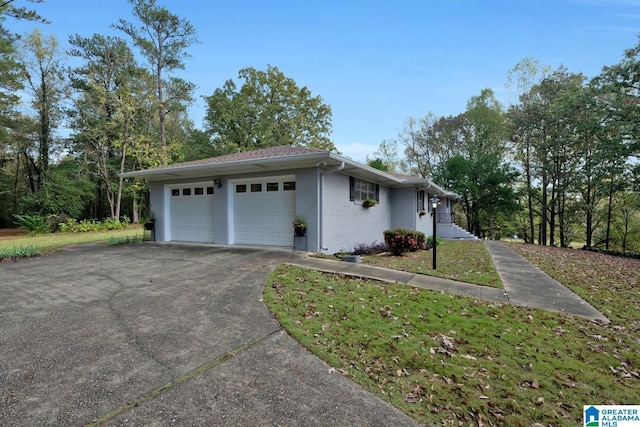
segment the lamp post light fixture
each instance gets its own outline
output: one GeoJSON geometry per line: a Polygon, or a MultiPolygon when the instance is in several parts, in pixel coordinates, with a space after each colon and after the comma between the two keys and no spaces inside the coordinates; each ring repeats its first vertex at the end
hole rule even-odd
{"type": "Polygon", "coordinates": [[[432,205],[433,230],[433,237],[432,241],[433,247],[432,246],[433,253],[432,264],[432,268],[436,271],[437,259],[437,235],[436,230],[437,216],[436,212],[439,200],[437,196],[434,194],[430,200],[432,205]]]}

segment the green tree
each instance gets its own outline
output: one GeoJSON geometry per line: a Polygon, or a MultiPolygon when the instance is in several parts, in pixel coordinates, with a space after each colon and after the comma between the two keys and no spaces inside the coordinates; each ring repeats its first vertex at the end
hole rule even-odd
{"type": "Polygon", "coordinates": [[[130,36],[134,43],[148,63],[156,106],[159,129],[159,141],[163,154],[162,163],[166,165],[169,158],[166,124],[168,115],[172,113],[179,113],[185,110],[187,105],[193,100],[192,95],[195,85],[177,77],[168,75],[174,71],[185,67],[185,59],[189,57],[187,49],[197,42],[196,31],[189,21],[172,14],[165,8],[157,5],[155,0],[128,0],[133,6],[133,13],[139,22],[140,26],[122,19],[115,27],[130,36]]]}
{"type": "Polygon", "coordinates": [[[239,89],[233,80],[228,80],[222,88],[216,89],[212,95],[205,98],[207,102],[206,127],[213,140],[214,145],[219,152],[227,153],[281,145],[325,149],[335,152],[336,148],[329,138],[331,127],[331,108],[324,104],[320,96],[313,96],[307,87],[298,87],[294,80],[285,76],[277,67],[269,66],[265,72],[251,67],[240,70],[238,78],[245,81],[239,89]]]}
{"type": "Polygon", "coordinates": [[[404,165],[402,161],[399,157],[397,143],[392,140],[383,140],[380,144],[377,150],[373,153],[373,157],[366,156],[365,160],[368,165],[376,169],[389,172],[396,173],[402,172],[404,168],[404,165]]]}
{"type": "Polygon", "coordinates": [[[423,177],[430,177],[436,169],[441,168],[447,160],[463,152],[463,142],[466,136],[467,121],[464,115],[453,116],[436,118],[430,111],[426,116],[418,120],[411,117],[406,120],[405,125],[399,136],[399,141],[403,145],[407,164],[405,168],[410,170],[413,174],[423,177]]]}
{"type": "MultiPolygon", "coordinates": [[[[20,96],[24,87],[24,67],[21,61],[20,36],[8,30],[4,23],[8,20],[23,20],[47,22],[34,11],[28,9],[24,6],[17,6],[12,2],[5,1],[0,3],[0,226],[12,224],[12,214],[16,212],[18,199],[27,188],[23,189],[24,177],[23,171],[29,169],[27,174],[34,179],[34,192],[36,174],[23,156],[25,150],[31,154],[31,149],[21,150],[29,145],[25,139],[27,135],[31,136],[33,128],[25,125],[26,121],[22,114],[17,111],[21,100],[20,96]]],[[[31,3],[39,3],[43,0],[32,0],[31,3]]]]}
{"type": "Polygon", "coordinates": [[[45,185],[39,190],[20,199],[20,211],[32,214],[36,213],[44,215],[65,215],[75,218],[86,216],[89,209],[93,186],[89,178],[83,171],[77,160],[71,158],[67,158],[58,163],[52,165],[45,178],[45,185]]]}
{"type": "MultiPolygon", "coordinates": [[[[463,129],[460,130],[462,137],[460,147],[460,155],[467,161],[462,164],[469,168],[466,174],[461,175],[467,188],[463,201],[468,220],[468,229],[478,236],[486,235],[493,240],[496,236],[497,213],[512,213],[518,207],[513,188],[513,181],[517,175],[504,160],[507,146],[507,121],[501,105],[491,89],[483,89],[480,94],[471,98],[467,104],[467,109],[464,115],[463,129]]],[[[452,189],[462,188],[454,180],[452,189]]]]}
{"type": "Polygon", "coordinates": [[[38,126],[38,132],[37,189],[41,188],[43,178],[49,166],[50,156],[56,142],[54,132],[62,116],[60,103],[66,89],[66,85],[60,61],[61,55],[58,43],[53,34],[46,39],[37,28],[25,38],[22,43],[23,52],[24,74],[26,85],[30,89],[31,104],[37,118],[38,126]]]}
{"type": "Polygon", "coordinates": [[[466,127],[461,152],[469,157],[473,157],[477,154],[493,154],[501,158],[505,153],[507,146],[507,121],[501,105],[495,97],[493,90],[486,88],[481,91],[480,95],[474,96],[467,102],[467,109],[465,113],[466,123],[466,127]]]}
{"type": "Polygon", "coordinates": [[[187,161],[198,160],[211,157],[215,157],[219,154],[211,142],[208,135],[205,131],[195,128],[192,123],[188,123],[183,127],[186,131],[185,140],[186,138],[186,143],[181,146],[180,153],[180,161],[187,161]]]}
{"type": "Polygon", "coordinates": [[[579,119],[575,95],[582,87],[585,78],[580,74],[572,74],[562,67],[547,75],[526,94],[521,97],[522,103],[518,111],[513,111],[511,116],[513,120],[512,139],[526,144],[529,179],[538,183],[539,190],[530,194],[536,194],[540,220],[539,243],[543,245],[556,243],[556,229],[560,230],[560,244],[567,245],[567,239],[563,238],[567,228],[566,218],[568,197],[575,189],[573,179],[579,160],[576,156],[577,128],[579,119]]]}
{"type": "Polygon", "coordinates": [[[98,179],[97,194],[106,193],[111,218],[120,218],[122,196],[124,181],[116,175],[123,172],[128,165],[127,154],[133,150],[133,143],[137,136],[143,133],[140,123],[146,122],[151,110],[145,95],[146,72],[137,65],[133,54],[123,39],[95,34],[87,39],[76,35],[70,38],[71,47],[70,54],[82,60],[83,64],[72,71],[72,84],[78,93],[75,108],[72,112],[72,126],[77,132],[74,136],[77,151],[85,161],[98,179]]]}
{"type": "Polygon", "coordinates": [[[640,42],[634,47],[625,51],[622,59],[619,63],[612,66],[604,67],[600,75],[593,79],[593,85],[598,88],[598,103],[604,111],[602,122],[606,132],[610,135],[609,140],[613,142],[607,149],[606,163],[609,167],[608,190],[608,207],[606,217],[605,247],[608,248],[611,237],[611,230],[614,220],[614,192],[630,190],[638,193],[639,189],[634,188],[634,182],[640,174],[640,167],[637,162],[632,161],[640,156],[640,98],[638,94],[640,87],[640,42]],[[625,173],[627,169],[632,169],[630,174],[625,173]]]}
{"type": "Polygon", "coordinates": [[[480,153],[472,157],[457,155],[446,161],[444,165],[435,172],[434,177],[435,181],[462,196],[459,203],[466,217],[467,229],[478,236],[486,236],[492,239],[499,237],[497,221],[499,217],[507,218],[518,210],[517,196],[512,185],[517,176],[517,172],[507,164],[502,162],[501,158],[489,153],[480,153]]]}
{"type": "Polygon", "coordinates": [[[375,169],[383,171],[388,171],[389,168],[387,164],[381,158],[377,157],[378,158],[370,159],[366,161],[367,165],[375,169]]]}
{"type": "Polygon", "coordinates": [[[534,203],[536,189],[534,185],[535,165],[534,154],[537,134],[534,125],[535,115],[531,114],[535,107],[535,95],[532,91],[533,87],[549,74],[551,68],[541,65],[537,59],[530,57],[522,59],[508,74],[507,86],[511,88],[520,103],[511,106],[507,114],[513,158],[521,165],[524,181],[524,194],[526,198],[527,225],[520,233],[528,243],[534,243],[536,234],[534,203]]]}

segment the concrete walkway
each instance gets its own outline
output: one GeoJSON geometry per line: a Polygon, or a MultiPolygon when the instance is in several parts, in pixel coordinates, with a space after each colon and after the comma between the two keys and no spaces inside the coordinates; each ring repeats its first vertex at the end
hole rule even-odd
{"type": "Polygon", "coordinates": [[[565,313],[601,321],[608,323],[609,321],[605,316],[576,294],[538,268],[521,256],[517,254],[499,241],[484,241],[485,245],[491,254],[498,273],[501,278],[510,303],[517,305],[541,308],[553,311],[565,313]]]}
{"type": "Polygon", "coordinates": [[[402,283],[417,287],[447,292],[483,300],[500,302],[560,312],[605,322],[610,322],[605,316],[577,295],[498,241],[487,241],[485,244],[491,255],[499,275],[503,283],[504,289],[500,289],[454,281],[435,277],[387,269],[373,266],[303,256],[287,263],[321,271],[370,278],[395,283],[402,283]]]}

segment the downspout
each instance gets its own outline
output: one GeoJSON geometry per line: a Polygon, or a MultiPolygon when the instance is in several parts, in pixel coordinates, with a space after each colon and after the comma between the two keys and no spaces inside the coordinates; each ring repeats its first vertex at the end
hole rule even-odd
{"type": "Polygon", "coordinates": [[[324,176],[328,174],[332,174],[343,170],[345,166],[345,161],[338,165],[332,168],[325,170],[319,170],[319,177],[318,208],[318,228],[320,248],[321,251],[327,250],[328,248],[324,246],[323,242],[324,234],[324,219],[323,210],[324,188],[324,176]]]}

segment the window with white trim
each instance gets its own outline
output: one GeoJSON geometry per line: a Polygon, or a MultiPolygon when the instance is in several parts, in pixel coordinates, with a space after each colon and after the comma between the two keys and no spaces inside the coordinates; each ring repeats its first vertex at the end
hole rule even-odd
{"type": "Polygon", "coordinates": [[[350,201],[363,201],[366,199],[372,199],[379,203],[379,185],[352,177],[350,177],[350,201]]]}

